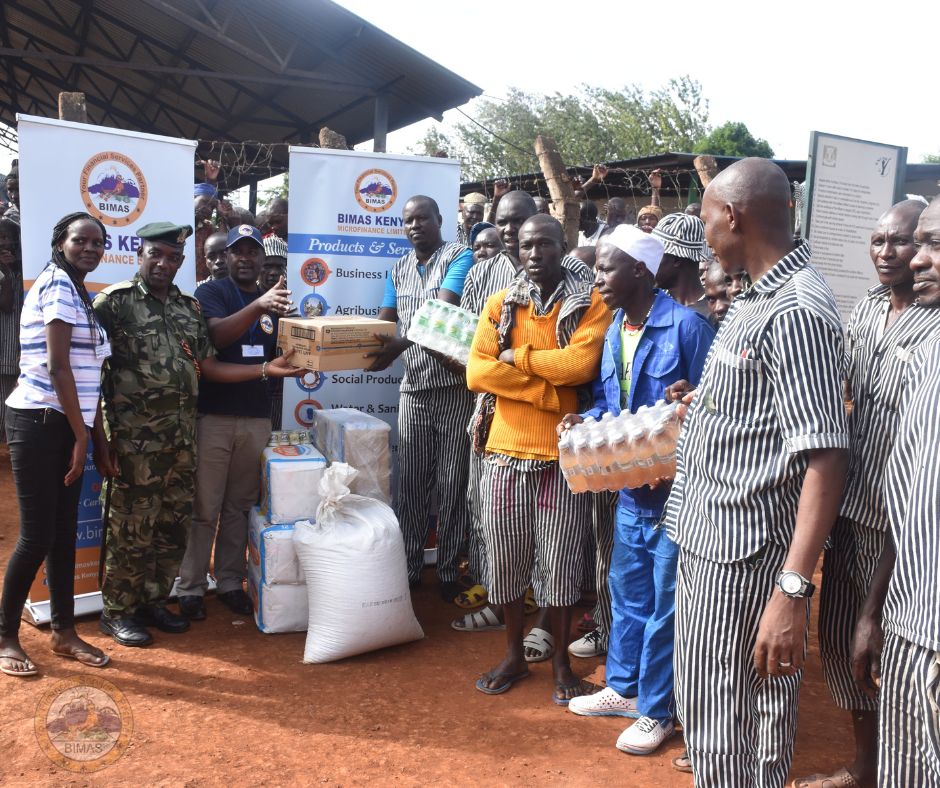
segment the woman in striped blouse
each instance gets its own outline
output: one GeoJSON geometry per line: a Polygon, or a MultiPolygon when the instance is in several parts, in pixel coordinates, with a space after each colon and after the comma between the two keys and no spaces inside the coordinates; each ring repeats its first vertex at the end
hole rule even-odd
{"type": "MultiPolygon", "coordinates": [[[[108,656],[79,637],[74,628],[74,580],[77,513],[90,429],[94,429],[95,446],[104,446],[100,406],[100,371],[103,360],[111,353],[107,335],[97,323],[83,279],[98,266],[103,254],[106,232],[102,223],[83,212],[66,216],[53,228],[51,260],[26,295],[20,323],[21,353],[18,385],[7,400],[6,429],[20,509],[20,537],[6,569],[0,606],[0,672],[17,677],[36,675],[37,669],[23,649],[18,636],[21,614],[33,579],[45,558],[51,605],[52,653],[98,668],[108,663],[108,656]]],[[[112,469],[101,467],[103,474],[112,469]]]]}

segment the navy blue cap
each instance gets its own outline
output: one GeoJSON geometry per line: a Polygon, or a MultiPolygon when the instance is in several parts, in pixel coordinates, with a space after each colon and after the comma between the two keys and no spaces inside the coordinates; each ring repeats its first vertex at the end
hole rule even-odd
{"type": "Polygon", "coordinates": [[[245,224],[241,224],[229,230],[226,243],[226,248],[229,248],[239,241],[245,238],[250,238],[263,248],[263,241],[261,233],[259,229],[251,225],[245,224]]]}

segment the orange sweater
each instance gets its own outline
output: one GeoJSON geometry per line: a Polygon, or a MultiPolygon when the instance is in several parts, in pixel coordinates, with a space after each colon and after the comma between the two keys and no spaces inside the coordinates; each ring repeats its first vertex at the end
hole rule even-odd
{"type": "Polygon", "coordinates": [[[558,460],[557,425],[564,414],[577,411],[576,387],[592,382],[598,373],[605,334],[610,325],[611,315],[597,292],[592,290],[591,303],[585,312],[567,347],[559,350],[556,338],[556,323],[562,302],[556,303],[550,312],[543,316],[536,315],[532,304],[517,307],[510,337],[514,355],[514,366],[498,360],[498,337],[496,328],[506,290],[488,299],[475,335],[467,366],[467,384],[474,393],[490,392],[497,396],[495,411],[486,447],[487,451],[524,459],[558,460]]]}

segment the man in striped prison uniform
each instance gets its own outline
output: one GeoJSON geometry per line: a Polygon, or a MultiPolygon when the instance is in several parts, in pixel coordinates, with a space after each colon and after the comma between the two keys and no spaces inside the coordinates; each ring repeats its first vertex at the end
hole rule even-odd
{"type": "Polygon", "coordinates": [[[676,479],[663,517],[667,532],[680,547],[676,592],[676,696],[697,786],[768,788],[784,784],[792,755],[799,687],[806,645],[812,573],[837,513],[846,473],[848,437],[842,394],[843,364],[842,326],[831,291],[810,262],[811,253],[806,243],[794,247],[790,230],[789,185],[783,171],[769,160],[749,158],[728,167],[706,188],[702,210],[707,240],[727,273],[745,269],[755,284],[734,301],[714,341],[679,440],[676,479]]]}
{"type": "MultiPolygon", "coordinates": [[[[857,625],[853,651],[853,669],[858,685],[872,699],[877,691],[871,674],[881,675],[878,733],[878,785],[882,788],[940,788],[940,559],[940,466],[937,455],[940,444],[940,419],[937,408],[937,393],[940,389],[940,337],[935,332],[931,340],[921,345],[912,358],[899,415],[896,437],[885,471],[884,496],[890,531],[857,625]]],[[[940,200],[935,199],[922,214],[913,238],[919,250],[910,264],[914,272],[914,293],[918,307],[940,311],[940,200]]]]}
{"type": "Polygon", "coordinates": [[[465,496],[468,468],[468,443],[464,428],[471,414],[473,397],[467,390],[461,368],[405,339],[413,316],[428,298],[435,298],[457,305],[473,260],[469,247],[441,240],[442,219],[436,201],[420,194],[409,199],[403,209],[405,231],[413,249],[392,266],[378,318],[399,323],[400,336],[385,339],[368,370],[383,370],[403,354],[404,373],[400,386],[398,516],[404,538],[410,584],[419,584],[428,532],[432,491],[436,489],[438,505],[437,566],[442,598],[452,602],[459,593],[457,557],[468,530],[465,496]]]}
{"type": "Polygon", "coordinates": [[[794,783],[797,788],[821,788],[826,783],[873,786],[877,768],[877,700],[862,693],[853,679],[851,659],[852,634],[881,553],[888,525],[882,493],[884,467],[897,431],[897,414],[911,357],[917,346],[940,329],[940,312],[914,304],[913,273],[909,265],[915,253],[914,234],[924,203],[905,199],[881,216],[871,235],[870,254],[879,282],[854,309],[847,327],[849,369],[846,379],[852,402],[849,423],[851,445],[848,475],[840,513],[825,553],[819,615],[819,642],[824,675],[837,706],[851,712],[856,748],[855,762],[830,774],[815,774],[794,783]]]}
{"type": "MultiPolygon", "coordinates": [[[[468,273],[461,298],[461,307],[480,315],[491,296],[507,288],[522,269],[519,259],[518,232],[523,223],[537,212],[534,200],[527,192],[513,190],[501,200],[496,213],[497,227],[501,250],[488,259],[478,261],[468,273]]],[[[469,464],[469,481],[467,491],[467,502],[470,519],[470,528],[468,544],[468,561],[470,575],[476,585],[469,590],[485,591],[482,584],[485,573],[485,559],[480,528],[480,476],[482,468],[482,458],[471,450],[469,464]]],[[[482,610],[461,616],[452,622],[452,627],[459,631],[482,631],[502,627],[501,608],[489,606],[482,610]]],[[[593,284],[593,274],[581,260],[566,254],[561,261],[562,267],[571,270],[579,280],[589,284],[593,284]]],[[[472,422],[467,429],[472,434],[472,422]]],[[[476,257],[476,243],[473,250],[476,257]]]]}
{"type": "MultiPolygon", "coordinates": [[[[613,625],[605,671],[606,687],[598,692],[572,700],[568,709],[578,715],[634,717],[637,721],[621,733],[616,743],[618,750],[642,756],[653,752],[674,732],[673,665],[675,586],[678,549],[658,525],[669,488],[643,486],[635,489],[623,488],[619,493],[609,584],[613,605],[613,625]]],[[[641,406],[651,406],[663,398],[666,387],[683,378],[697,384],[715,332],[707,320],[652,285],[665,251],[661,239],[628,225],[621,225],[599,242],[595,272],[598,291],[609,308],[616,311],[604,345],[599,378],[594,381],[594,406],[585,413],[565,415],[563,429],[582,422],[587,415],[600,420],[605,414],[636,413],[641,406]]]]}
{"type": "MultiPolygon", "coordinates": [[[[478,680],[476,687],[486,694],[500,694],[528,675],[523,645],[524,596],[531,581],[538,605],[549,609],[554,632],[569,632],[572,606],[579,598],[583,562],[582,543],[590,526],[590,500],[571,493],[559,469],[556,426],[562,415],[578,409],[578,389],[593,380],[599,366],[601,345],[611,318],[599,295],[561,265],[564,236],[559,222],[540,214],[529,219],[519,231],[520,258],[526,270],[508,288],[488,299],[476,333],[467,368],[467,381],[472,391],[488,395],[477,409],[474,436],[474,447],[485,452],[481,483],[482,532],[486,557],[486,583],[492,603],[503,605],[507,636],[507,653],[502,661],[478,680]]],[[[581,683],[571,672],[567,649],[557,649],[553,655],[554,701],[561,706],[582,692],[581,683]]]]}

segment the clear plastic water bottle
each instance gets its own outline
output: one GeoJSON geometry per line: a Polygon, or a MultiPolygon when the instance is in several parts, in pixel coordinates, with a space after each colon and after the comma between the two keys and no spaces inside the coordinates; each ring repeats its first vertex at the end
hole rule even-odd
{"type": "Polygon", "coordinates": [[[605,432],[596,428],[590,436],[588,443],[588,453],[591,463],[591,471],[588,475],[588,487],[593,492],[599,492],[607,489],[609,483],[610,459],[605,432]]]}
{"type": "Polygon", "coordinates": [[[570,435],[569,442],[571,459],[566,461],[569,465],[569,472],[568,481],[571,491],[576,494],[587,492],[589,488],[587,475],[584,463],[584,456],[587,443],[587,434],[582,430],[575,428],[564,433],[570,435]]]}
{"type": "Polygon", "coordinates": [[[608,431],[608,448],[610,460],[610,469],[608,481],[608,490],[619,490],[626,486],[629,470],[632,466],[632,457],[627,456],[627,438],[625,433],[615,418],[608,431]]]}

